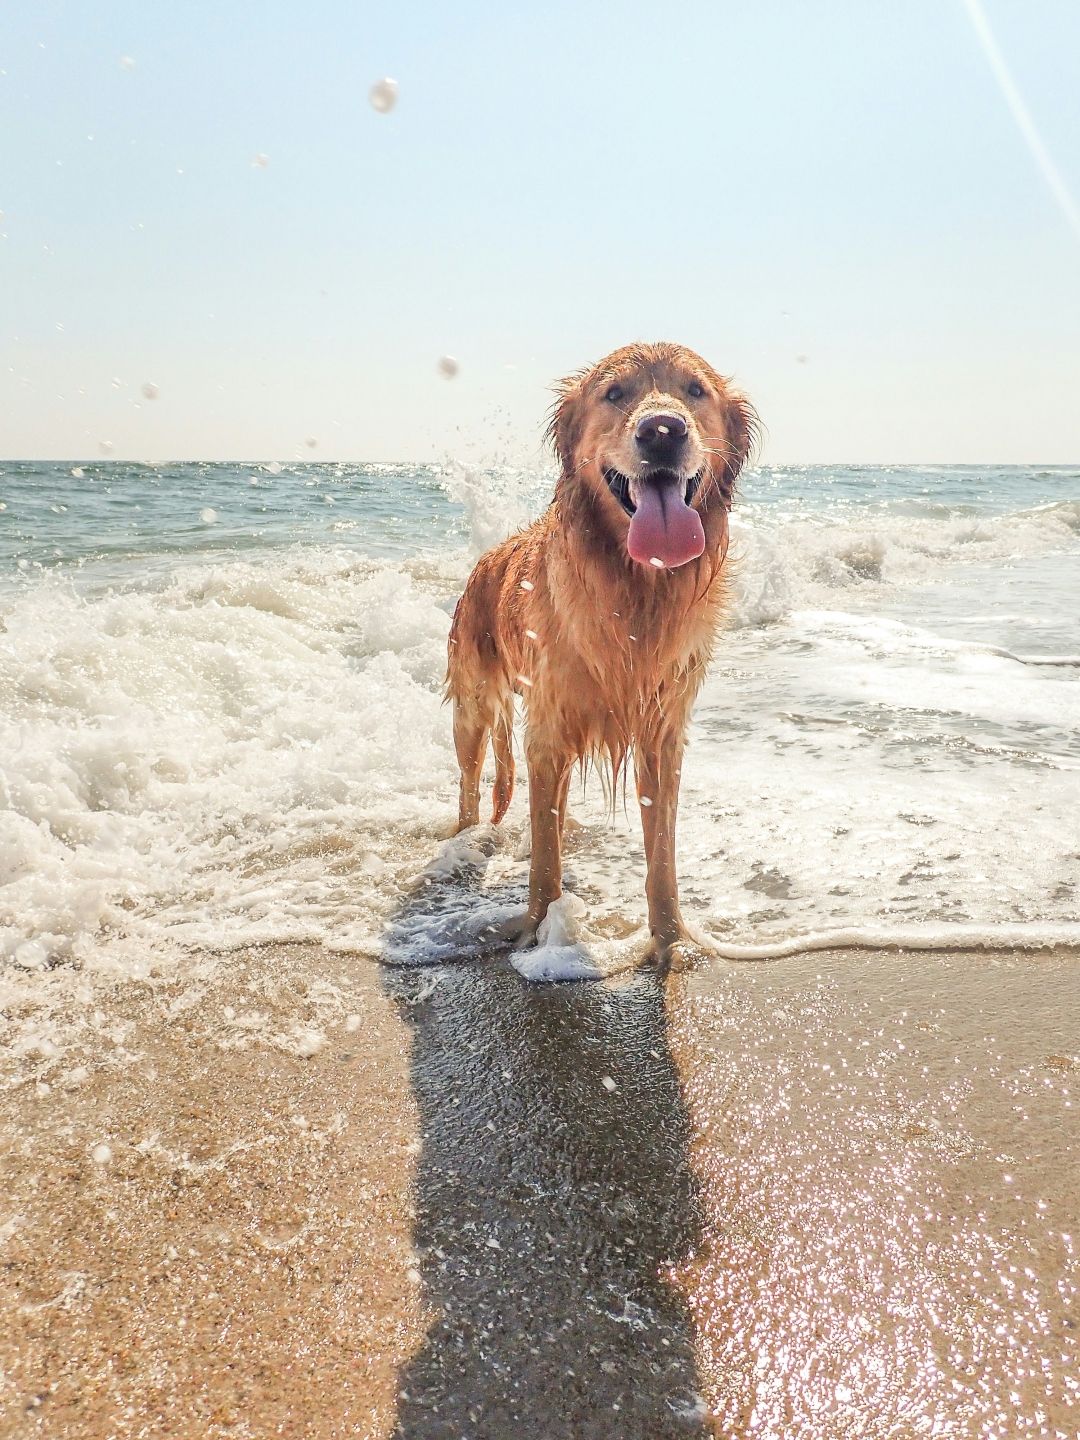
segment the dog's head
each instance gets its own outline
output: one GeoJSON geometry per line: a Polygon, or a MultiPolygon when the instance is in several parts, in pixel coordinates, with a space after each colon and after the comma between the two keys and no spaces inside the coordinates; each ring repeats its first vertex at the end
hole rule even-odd
{"type": "Polygon", "coordinates": [[[591,368],[567,378],[559,386],[549,432],[562,467],[564,485],[586,487],[594,510],[620,539],[633,560],[662,569],[683,565],[704,553],[711,535],[722,537],[735,483],[754,441],[757,420],[748,402],[695,353],[679,345],[662,343],[625,346],[591,368]]]}

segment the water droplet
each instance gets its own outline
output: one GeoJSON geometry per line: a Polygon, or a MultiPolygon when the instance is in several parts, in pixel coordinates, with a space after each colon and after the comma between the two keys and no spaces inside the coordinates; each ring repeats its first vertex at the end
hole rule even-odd
{"type": "Polygon", "coordinates": [[[214,509],[210,507],[205,507],[200,512],[200,520],[205,524],[215,524],[218,518],[218,512],[214,509]]]}
{"type": "Polygon", "coordinates": [[[662,569],[665,568],[662,560],[655,556],[650,558],[649,564],[658,569],[662,569]]]}
{"type": "Polygon", "coordinates": [[[251,162],[252,168],[266,169],[270,163],[268,154],[260,152],[254,156],[251,162]]]}
{"type": "Polygon", "coordinates": [[[520,583],[520,588],[525,591],[530,592],[535,589],[533,582],[523,579],[520,583]]]}
{"type": "Polygon", "coordinates": [[[644,807],[648,808],[653,805],[653,800],[647,796],[639,796],[639,804],[644,807]]]}
{"type": "Polygon", "coordinates": [[[112,440],[101,440],[98,447],[101,454],[106,455],[110,454],[114,447],[112,440]]]}
{"type": "Polygon", "coordinates": [[[100,1165],[107,1165],[112,1160],[112,1152],[110,1147],[104,1143],[99,1143],[91,1150],[91,1157],[94,1163],[100,1165]]]}
{"type": "Polygon", "coordinates": [[[142,385],[141,390],[142,395],[148,400],[155,400],[159,395],[159,387],[154,382],[148,381],[142,385]]]}
{"type": "Polygon", "coordinates": [[[267,471],[272,475],[279,475],[282,471],[282,465],[278,462],[274,461],[269,463],[266,467],[267,471]]]}
{"type": "Polygon", "coordinates": [[[398,83],[393,78],[385,77],[373,84],[369,92],[369,100],[372,108],[381,114],[389,113],[395,106],[398,96],[398,83]]]}
{"type": "Polygon", "coordinates": [[[133,71],[136,65],[135,59],[131,56],[125,55],[120,58],[119,62],[120,68],[128,72],[133,71]]]}
{"type": "Polygon", "coordinates": [[[459,363],[456,358],[450,355],[442,355],[438,361],[437,366],[439,372],[444,378],[451,379],[456,377],[459,372],[459,363]]]}

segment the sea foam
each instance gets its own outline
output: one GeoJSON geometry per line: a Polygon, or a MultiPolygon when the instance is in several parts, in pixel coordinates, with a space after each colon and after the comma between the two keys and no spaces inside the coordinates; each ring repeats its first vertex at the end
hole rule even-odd
{"type": "MultiPolygon", "coordinates": [[[[443,546],[369,559],[332,545],[286,544],[259,554],[200,556],[165,572],[132,563],[125,586],[94,586],[92,572],[31,569],[0,598],[0,957],[29,983],[56,964],[133,974],[172,946],[203,953],[269,941],[310,941],[399,963],[439,963],[482,952],[495,927],[523,905],[527,873],[525,784],[497,842],[473,835],[441,850],[455,815],[457,771],[441,690],[450,613],[476,553],[526,517],[520,487],[448,468],[442,476],[464,518],[443,546]]],[[[1067,940],[1079,919],[1074,815],[1080,811],[1080,695],[1067,597],[1080,548],[1080,504],[1062,501],[1003,514],[911,514],[851,507],[811,516],[748,504],[732,539],[732,619],[697,707],[684,777],[679,849],[685,909],[693,925],[732,953],[785,953],[804,936],[948,937],[1006,934],[1017,944],[1067,940]],[[1012,609],[974,605],[988,594],[1008,593],[1012,609]]],[[[587,827],[567,856],[568,898],[521,969],[537,979],[608,971],[635,949],[644,917],[641,833],[630,800],[611,818],[599,789],[574,788],[570,806],[587,827]]]]}

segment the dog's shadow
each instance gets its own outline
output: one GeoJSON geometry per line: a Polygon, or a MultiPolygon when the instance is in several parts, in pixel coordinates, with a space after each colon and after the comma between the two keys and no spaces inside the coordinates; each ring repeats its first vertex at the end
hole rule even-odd
{"type": "MultiPolygon", "coordinates": [[[[412,1031],[411,1079],[419,1116],[421,1149],[416,1168],[414,1241],[430,1325],[421,1347],[400,1373],[396,1440],[516,1440],[521,1435],[570,1440],[616,1436],[653,1440],[706,1434],[686,1304],[664,1275],[692,1251],[698,1229],[696,1185],[688,1158],[689,1121],[668,1042],[668,1011],[677,982],[649,970],[604,983],[533,985],[517,976],[503,956],[489,954],[466,963],[384,970],[384,984],[412,1031]]],[[[441,879],[428,875],[394,920],[394,935],[418,934],[425,914],[459,905],[471,886],[459,876],[441,879]]]]}

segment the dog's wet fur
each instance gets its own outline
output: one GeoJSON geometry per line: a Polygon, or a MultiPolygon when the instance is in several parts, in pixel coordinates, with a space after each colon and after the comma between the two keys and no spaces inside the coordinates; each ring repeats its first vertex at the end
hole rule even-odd
{"type": "Polygon", "coordinates": [[[705,673],[724,611],[728,519],[737,480],[756,438],[756,415],[745,397],[696,354],[676,344],[631,344],[561,382],[548,429],[561,469],[552,503],[539,520],[485,554],[476,565],[456,609],[450,635],[447,692],[454,709],[454,737],[461,773],[458,829],[479,823],[480,778],[489,738],[496,754],[493,822],[504,817],[515,785],[512,733],[515,694],[524,698],[532,841],[529,907],[506,937],[530,944],[552,901],[561,895],[561,845],[570,775],[575,762],[599,762],[616,784],[633,756],[647,863],[647,895],[652,953],[661,960],[688,937],[679,907],[674,841],[680,774],[689,712],[705,673]],[[631,531],[639,504],[665,519],[673,506],[684,529],[704,537],[700,554],[668,564],[633,558],[631,531]]]}

